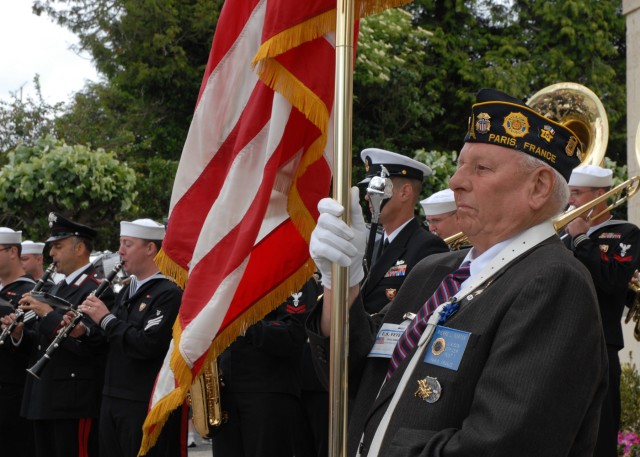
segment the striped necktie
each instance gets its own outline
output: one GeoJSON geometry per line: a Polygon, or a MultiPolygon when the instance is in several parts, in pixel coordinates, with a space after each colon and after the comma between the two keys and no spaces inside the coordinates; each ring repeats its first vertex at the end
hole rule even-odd
{"type": "Polygon", "coordinates": [[[444,303],[458,292],[462,283],[470,276],[470,262],[465,262],[460,268],[446,276],[434,293],[421,308],[411,323],[404,332],[398,341],[393,351],[386,377],[388,379],[406,356],[416,347],[422,334],[426,328],[429,317],[440,304],[444,303]]]}

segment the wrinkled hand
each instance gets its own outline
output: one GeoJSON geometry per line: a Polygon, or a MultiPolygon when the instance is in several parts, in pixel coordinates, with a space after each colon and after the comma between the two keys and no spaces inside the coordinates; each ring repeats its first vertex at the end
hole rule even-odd
{"type": "Polygon", "coordinates": [[[350,196],[351,228],[341,218],[344,208],[333,199],[327,198],[320,200],[318,207],[320,214],[316,227],[312,233],[309,246],[310,254],[322,276],[322,283],[327,288],[331,288],[331,272],[332,262],[344,267],[349,267],[349,287],[355,286],[365,277],[362,263],[366,247],[366,239],[367,233],[361,208],[359,204],[359,192],[357,187],[352,187],[350,196]]]}

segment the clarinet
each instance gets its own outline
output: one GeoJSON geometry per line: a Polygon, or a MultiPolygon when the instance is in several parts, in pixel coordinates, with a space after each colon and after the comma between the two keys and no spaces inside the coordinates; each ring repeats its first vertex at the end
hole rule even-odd
{"type": "MultiPolygon", "coordinates": [[[[14,321],[4,329],[0,335],[0,346],[4,345],[8,337],[19,324],[24,321],[25,318],[28,313],[21,309],[17,309],[15,313],[16,317],[14,321]]],[[[42,277],[37,281],[31,292],[35,292],[40,291],[53,273],[55,269],[55,265],[53,262],[47,269],[44,273],[42,277]]]]}
{"type": "MultiPolygon", "coordinates": [[[[28,373],[39,379],[42,372],[51,359],[53,354],[63,341],[73,330],[84,317],[83,313],[74,308],[70,308],[74,315],[70,322],[61,329],[47,348],[43,355],[31,368],[27,369],[28,373]]],[[[95,291],[90,294],[99,298],[104,293],[111,284],[122,267],[122,264],[118,263],[114,268],[102,281],[95,291]]]]}

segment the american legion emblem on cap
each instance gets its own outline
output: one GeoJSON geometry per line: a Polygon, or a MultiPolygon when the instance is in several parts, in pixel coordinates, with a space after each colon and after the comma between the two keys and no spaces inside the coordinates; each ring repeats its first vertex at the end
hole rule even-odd
{"type": "Polygon", "coordinates": [[[555,169],[568,181],[572,169],[579,165],[582,159],[582,144],[575,133],[563,125],[545,117],[528,106],[522,101],[496,90],[490,89],[481,89],[477,95],[477,102],[472,107],[472,111],[469,121],[465,142],[487,143],[518,150],[541,160],[555,169]]]}

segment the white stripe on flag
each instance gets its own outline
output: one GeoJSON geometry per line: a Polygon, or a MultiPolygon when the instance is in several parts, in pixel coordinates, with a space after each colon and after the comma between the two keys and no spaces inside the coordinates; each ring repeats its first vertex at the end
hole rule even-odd
{"type": "Polygon", "coordinates": [[[182,157],[189,160],[180,160],[173,188],[169,211],[170,215],[174,206],[194,183],[217,152],[220,146],[237,123],[259,78],[249,64],[260,47],[266,7],[264,0],[257,5],[235,43],[210,75],[196,110],[183,148],[182,157]]]}
{"type": "Polygon", "coordinates": [[[203,355],[209,348],[214,337],[218,332],[242,277],[243,277],[249,258],[247,257],[238,268],[225,277],[209,301],[199,313],[183,330],[179,346],[180,353],[191,369],[195,361],[203,355]]]}

